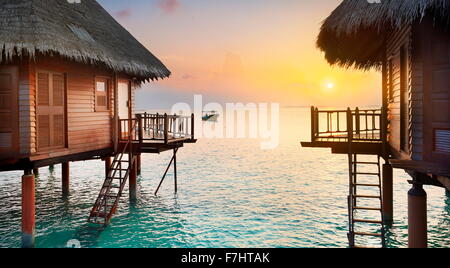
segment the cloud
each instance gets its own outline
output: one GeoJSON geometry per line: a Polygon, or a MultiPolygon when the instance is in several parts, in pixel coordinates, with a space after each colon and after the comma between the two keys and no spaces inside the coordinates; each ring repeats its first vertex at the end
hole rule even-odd
{"type": "Polygon", "coordinates": [[[167,13],[173,13],[180,5],[180,4],[179,0],[157,0],[157,6],[162,10],[167,13]]]}
{"type": "Polygon", "coordinates": [[[194,76],[190,74],[184,74],[182,77],[182,79],[187,80],[195,79],[195,76],[194,76]]]}
{"type": "Polygon", "coordinates": [[[128,8],[118,11],[115,13],[116,17],[120,18],[121,19],[130,17],[132,14],[132,10],[129,8],[128,8]]]}

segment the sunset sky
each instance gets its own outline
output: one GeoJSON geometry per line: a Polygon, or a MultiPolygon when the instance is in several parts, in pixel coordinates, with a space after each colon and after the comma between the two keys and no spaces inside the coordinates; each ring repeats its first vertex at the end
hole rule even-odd
{"type": "Polygon", "coordinates": [[[321,23],[342,0],[318,0],[310,1],[288,0],[130,0],[98,0],[102,5],[125,27],[172,71],[172,77],[163,81],[147,84],[139,91],[137,103],[140,108],[169,108],[176,102],[192,102],[194,94],[203,94],[206,101],[223,102],[278,102],[283,106],[317,105],[322,106],[353,106],[378,105],[380,98],[380,74],[375,72],[361,72],[328,66],[321,52],[314,46],[321,23]]]}

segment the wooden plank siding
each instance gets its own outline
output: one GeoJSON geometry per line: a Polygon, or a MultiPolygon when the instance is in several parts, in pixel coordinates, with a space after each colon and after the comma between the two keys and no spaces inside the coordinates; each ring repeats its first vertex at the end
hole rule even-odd
{"type": "Polygon", "coordinates": [[[431,18],[427,18],[421,23],[417,33],[417,38],[421,40],[421,44],[419,52],[423,60],[424,107],[423,108],[424,120],[423,136],[424,142],[424,160],[431,162],[450,165],[450,146],[449,142],[450,132],[450,37],[449,30],[438,26],[431,18]]]}
{"type": "MultiPolygon", "coordinates": [[[[18,97],[20,145],[20,158],[29,158],[33,161],[85,152],[113,148],[114,114],[115,101],[114,96],[114,73],[102,68],[96,68],[63,60],[43,58],[38,58],[34,63],[19,63],[19,92],[18,97]],[[37,73],[46,71],[56,73],[64,74],[65,80],[65,144],[64,148],[43,150],[39,151],[37,141],[38,137],[36,110],[37,83],[36,79],[37,73]],[[105,111],[95,111],[95,82],[96,76],[109,79],[108,93],[109,109],[105,111]]],[[[119,79],[129,80],[128,76],[117,74],[119,79]]],[[[134,109],[134,89],[132,95],[132,106],[134,109]]]]}
{"type": "Polygon", "coordinates": [[[409,158],[412,154],[413,150],[412,145],[413,144],[411,130],[412,129],[411,125],[413,116],[411,107],[412,91],[412,80],[413,72],[411,54],[412,56],[411,27],[407,26],[400,30],[390,34],[387,39],[386,51],[388,67],[388,71],[386,77],[387,81],[386,82],[389,90],[388,99],[388,141],[391,147],[395,152],[396,155],[400,155],[404,158],[409,158]],[[401,52],[402,48],[405,48],[406,55],[406,64],[407,68],[406,73],[406,88],[408,96],[407,101],[408,109],[407,118],[402,119],[407,121],[405,129],[402,131],[401,116],[401,82],[401,52]],[[405,131],[409,138],[406,142],[408,143],[406,151],[402,150],[401,141],[401,133],[405,131]]]}
{"type": "Polygon", "coordinates": [[[20,152],[21,155],[28,155],[36,153],[37,140],[36,139],[36,98],[35,92],[36,84],[35,75],[32,74],[31,65],[23,62],[20,66],[19,77],[19,120],[20,152]]]}

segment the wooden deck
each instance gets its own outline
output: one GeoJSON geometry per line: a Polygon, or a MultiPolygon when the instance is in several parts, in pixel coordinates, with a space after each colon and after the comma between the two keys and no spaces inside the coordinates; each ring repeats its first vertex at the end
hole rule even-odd
{"type": "Polygon", "coordinates": [[[311,107],[311,141],[301,143],[303,147],[324,148],[331,148],[332,153],[341,154],[347,154],[351,153],[377,155],[381,155],[383,152],[382,116],[381,109],[367,110],[362,110],[358,109],[352,110],[325,110],[321,111],[314,107],[311,107]]]}
{"type": "Polygon", "coordinates": [[[124,145],[132,138],[134,151],[137,153],[160,153],[165,151],[177,149],[183,147],[185,143],[196,143],[194,136],[195,127],[194,126],[194,115],[187,116],[160,114],[150,114],[145,113],[141,114],[137,114],[135,119],[127,120],[120,120],[120,135],[119,144],[124,145]],[[133,130],[130,137],[128,130],[131,126],[133,130]]]}

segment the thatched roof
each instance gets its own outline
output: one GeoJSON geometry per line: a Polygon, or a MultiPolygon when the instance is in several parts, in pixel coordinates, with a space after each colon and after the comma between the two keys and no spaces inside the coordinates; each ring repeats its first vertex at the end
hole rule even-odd
{"type": "Polygon", "coordinates": [[[378,68],[382,61],[385,36],[392,31],[413,23],[424,18],[425,15],[430,14],[436,18],[444,19],[447,23],[449,22],[450,0],[380,0],[381,3],[368,3],[378,1],[358,0],[344,0],[323,23],[318,39],[317,45],[321,50],[325,52],[325,56],[330,64],[361,69],[368,69],[373,67],[378,68]]]}
{"type": "Polygon", "coordinates": [[[0,0],[0,63],[6,63],[17,57],[26,57],[32,59],[39,55],[45,55],[60,56],[81,63],[104,66],[112,70],[134,76],[141,81],[169,77],[170,71],[140,43],[94,0],[81,0],[81,3],[68,3],[77,1],[59,0],[0,0]]]}

